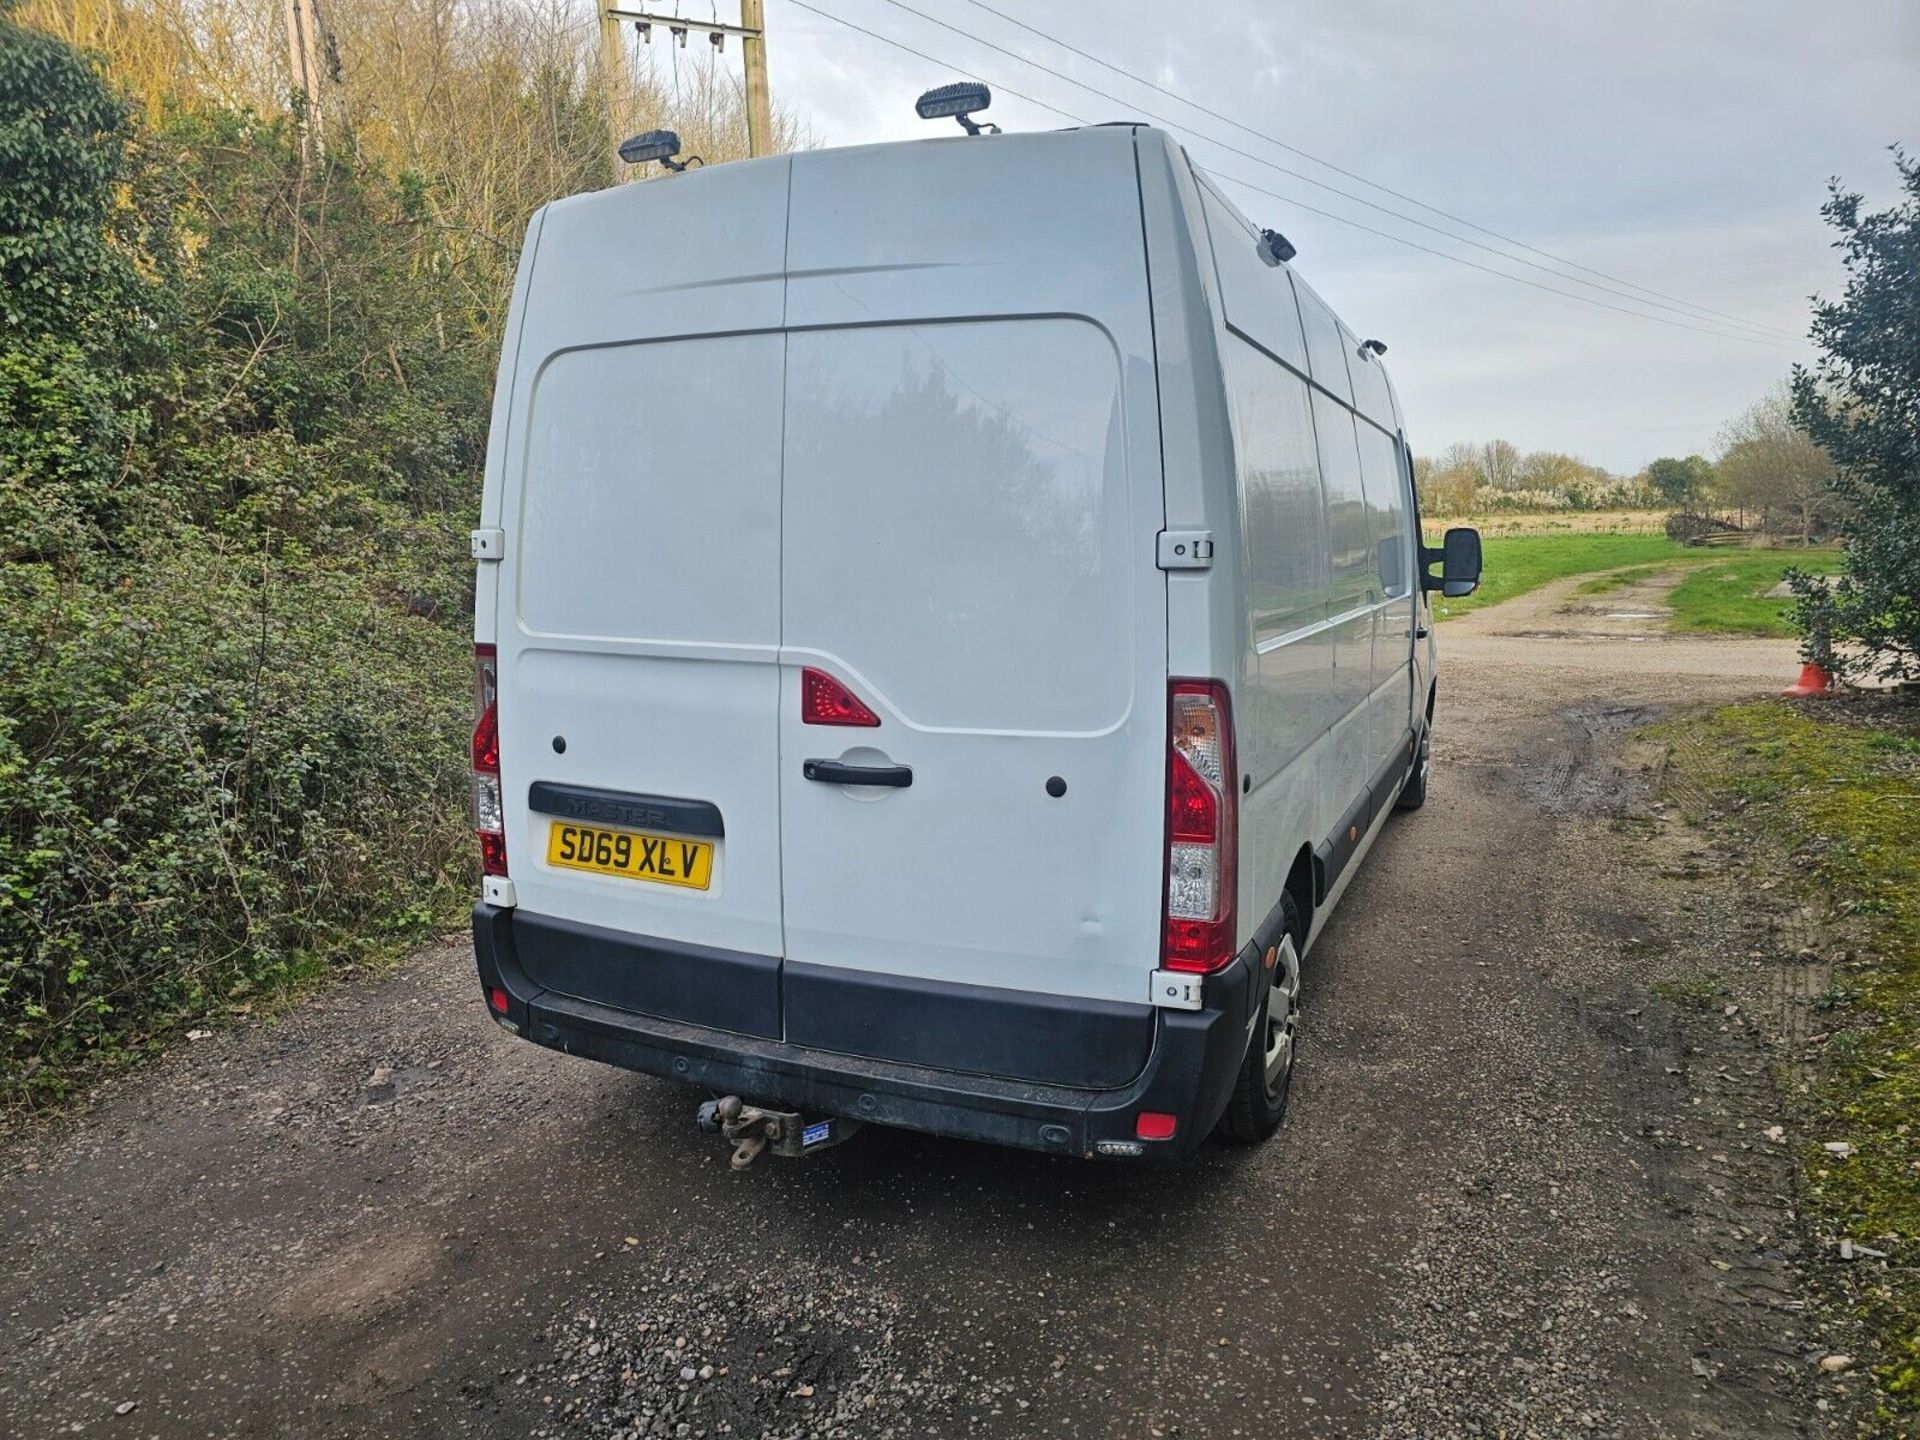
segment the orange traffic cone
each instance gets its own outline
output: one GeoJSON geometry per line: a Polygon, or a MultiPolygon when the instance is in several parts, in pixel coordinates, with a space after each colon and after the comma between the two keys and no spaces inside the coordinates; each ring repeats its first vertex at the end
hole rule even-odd
{"type": "Polygon", "coordinates": [[[1834,688],[1833,676],[1822,666],[1815,663],[1805,663],[1796,683],[1780,693],[1785,697],[1802,698],[1831,692],[1834,688]]]}

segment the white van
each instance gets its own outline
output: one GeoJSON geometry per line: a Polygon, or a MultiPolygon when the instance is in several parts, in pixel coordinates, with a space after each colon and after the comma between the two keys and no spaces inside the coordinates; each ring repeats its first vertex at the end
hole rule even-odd
{"type": "Polygon", "coordinates": [[[531,221],[505,336],[475,551],[479,714],[473,760],[485,877],[474,925],[480,977],[493,1016],[533,1042],[751,1101],[786,1154],[832,1141],[860,1120],[1082,1156],[1175,1158],[1215,1130],[1253,1141],[1278,1126],[1291,1070],[1300,962],[1390,811],[1422,801],[1435,682],[1426,589],[1465,594],[1479,574],[1477,535],[1422,548],[1398,403],[1375,344],[1359,341],[1286,264],[1287,242],[1250,224],[1164,132],[1133,124],[1038,134],[960,136],[719,164],[552,203],[531,221]]]}

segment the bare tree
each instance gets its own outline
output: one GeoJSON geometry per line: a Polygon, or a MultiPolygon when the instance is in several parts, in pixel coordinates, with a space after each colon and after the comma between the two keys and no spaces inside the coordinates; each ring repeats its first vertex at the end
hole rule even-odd
{"type": "Polygon", "coordinates": [[[1521,486],[1519,471],[1521,453],[1515,445],[1503,439],[1495,439],[1479,447],[1479,467],[1486,485],[1496,490],[1511,491],[1521,486]]]}
{"type": "MultiPolygon", "coordinates": [[[[447,323],[492,336],[502,322],[519,246],[531,213],[551,200],[628,178],[607,148],[609,89],[597,60],[596,13],[581,0],[317,0],[322,27],[320,104],[328,114],[330,139],[337,119],[359,154],[408,179],[437,240],[419,253],[418,263],[459,277],[471,298],[447,323]]],[[[279,7],[256,0],[22,0],[21,19],[108,55],[114,78],[159,119],[170,99],[273,114],[285,108],[291,84],[279,7]]],[[[714,164],[747,155],[744,88],[732,55],[717,56],[710,46],[640,45],[628,34],[623,110],[640,130],[662,127],[680,131],[686,151],[714,164]]],[[[775,147],[795,149],[810,138],[790,110],[775,110],[775,147]]]]}
{"type": "Polygon", "coordinates": [[[1762,512],[1763,524],[1776,516],[1791,517],[1802,543],[1810,542],[1820,524],[1833,518],[1835,503],[1830,487],[1834,469],[1828,455],[1792,419],[1789,389],[1782,383],[1721,430],[1716,470],[1722,501],[1762,512]]]}

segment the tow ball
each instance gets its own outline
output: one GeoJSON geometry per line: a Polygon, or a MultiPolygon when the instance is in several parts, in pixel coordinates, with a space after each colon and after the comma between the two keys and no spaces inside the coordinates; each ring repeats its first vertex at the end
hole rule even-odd
{"type": "Polygon", "coordinates": [[[838,1117],[808,1118],[796,1112],[782,1112],[748,1104],[736,1095],[701,1103],[695,1121],[701,1132],[721,1135],[734,1145],[730,1168],[744,1171],[763,1151],[795,1159],[837,1145],[861,1128],[862,1122],[838,1117]]]}

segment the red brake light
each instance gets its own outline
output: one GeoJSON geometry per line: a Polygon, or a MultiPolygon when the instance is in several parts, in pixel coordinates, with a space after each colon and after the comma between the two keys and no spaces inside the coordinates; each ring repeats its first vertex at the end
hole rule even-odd
{"type": "Polygon", "coordinates": [[[1169,684],[1166,875],[1163,911],[1163,967],[1200,974],[1224,967],[1234,956],[1238,771],[1235,758],[1229,694],[1220,681],[1176,680],[1169,684]]]}
{"type": "Polygon", "coordinates": [[[498,731],[497,705],[489,705],[477,718],[472,737],[472,767],[476,772],[498,774],[500,761],[498,731]]]}
{"type": "Polygon", "coordinates": [[[1218,806],[1215,794],[1184,756],[1175,750],[1169,756],[1169,834],[1172,839],[1212,844],[1218,832],[1218,806]]]}
{"type": "Polygon", "coordinates": [[[801,706],[803,723],[820,725],[876,727],[881,723],[877,715],[844,685],[832,676],[820,670],[809,667],[803,669],[801,680],[801,706]]]}
{"type": "Polygon", "coordinates": [[[504,1015],[508,1012],[509,1004],[509,997],[506,991],[501,986],[492,986],[487,988],[487,998],[490,1009],[496,1014],[504,1015]]]}
{"type": "Polygon", "coordinates": [[[508,873],[504,828],[504,811],[500,773],[500,751],[498,721],[497,651],[493,644],[475,644],[475,703],[476,717],[471,744],[471,760],[473,775],[474,829],[480,843],[483,875],[505,877],[508,873]]]}
{"type": "Polygon", "coordinates": [[[1173,1138],[1177,1130],[1177,1117],[1172,1114],[1157,1112],[1139,1112],[1136,1122],[1136,1138],[1143,1140],[1165,1140],[1173,1138]]]}

